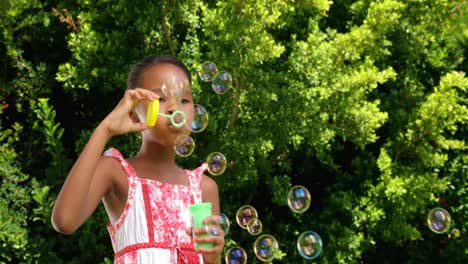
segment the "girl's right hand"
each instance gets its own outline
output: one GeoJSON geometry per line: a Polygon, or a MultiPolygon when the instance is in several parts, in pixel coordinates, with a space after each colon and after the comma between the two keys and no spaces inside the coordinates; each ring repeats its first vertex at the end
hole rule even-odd
{"type": "Polygon", "coordinates": [[[117,105],[113,110],[100,124],[105,127],[110,136],[119,135],[131,132],[140,132],[148,128],[147,127],[145,120],[139,120],[135,113],[133,112],[136,105],[141,101],[146,100],[151,101],[159,98],[159,96],[150,90],[139,88],[131,89],[126,91],[123,97],[117,105]]]}

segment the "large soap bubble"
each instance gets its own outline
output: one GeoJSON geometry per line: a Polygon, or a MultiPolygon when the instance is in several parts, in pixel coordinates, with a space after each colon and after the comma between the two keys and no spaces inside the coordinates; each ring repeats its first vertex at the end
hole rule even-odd
{"type": "Polygon", "coordinates": [[[218,71],[218,69],[215,63],[211,62],[206,62],[202,64],[198,71],[199,77],[200,77],[202,81],[208,82],[213,80],[216,75],[216,74],[218,71]]]}
{"type": "Polygon", "coordinates": [[[300,185],[296,185],[291,188],[288,194],[287,201],[288,201],[288,205],[293,212],[298,213],[304,213],[309,208],[311,201],[311,197],[310,193],[306,187],[300,185]]]}
{"type": "Polygon", "coordinates": [[[452,223],[452,220],[450,214],[446,210],[442,208],[436,207],[429,212],[427,216],[427,223],[429,228],[434,232],[440,234],[444,233],[448,231],[452,223]]]}
{"type": "Polygon", "coordinates": [[[232,247],[227,250],[225,257],[226,264],[246,264],[247,262],[247,255],[245,251],[242,247],[236,246],[234,247],[232,247]]]}
{"type": "Polygon", "coordinates": [[[272,236],[268,234],[266,234],[258,237],[254,243],[254,252],[257,258],[262,261],[265,262],[272,261],[276,256],[279,249],[279,246],[277,240],[272,236]]]}
{"type": "Polygon", "coordinates": [[[307,231],[300,234],[300,235],[297,240],[297,249],[300,255],[304,258],[308,260],[311,260],[317,258],[321,253],[323,245],[322,242],[321,237],[316,233],[312,231],[307,231]]]}
{"type": "Polygon", "coordinates": [[[213,152],[207,156],[206,161],[207,165],[208,165],[207,169],[209,173],[215,176],[222,174],[226,169],[227,165],[227,161],[225,156],[222,153],[218,152],[213,152]]]}
{"type": "Polygon", "coordinates": [[[195,143],[193,139],[190,136],[186,135],[181,135],[176,138],[174,145],[174,147],[176,154],[182,157],[186,157],[192,154],[195,148],[195,143]]]}

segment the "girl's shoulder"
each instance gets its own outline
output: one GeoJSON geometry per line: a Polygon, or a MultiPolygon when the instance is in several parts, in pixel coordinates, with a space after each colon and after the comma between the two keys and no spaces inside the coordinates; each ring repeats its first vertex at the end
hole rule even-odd
{"type": "Polygon", "coordinates": [[[203,192],[218,192],[218,187],[216,182],[210,177],[204,174],[202,174],[201,177],[200,186],[203,192]]]}

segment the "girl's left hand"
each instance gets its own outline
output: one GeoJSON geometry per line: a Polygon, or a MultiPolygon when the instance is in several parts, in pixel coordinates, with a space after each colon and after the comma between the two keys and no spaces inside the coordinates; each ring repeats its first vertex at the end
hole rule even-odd
{"type": "Polygon", "coordinates": [[[221,254],[223,250],[224,246],[224,232],[219,225],[220,221],[220,216],[212,215],[213,216],[206,217],[203,221],[205,227],[199,228],[194,230],[194,234],[197,236],[204,234],[209,234],[205,237],[195,237],[194,240],[195,243],[213,243],[213,248],[204,248],[200,247],[198,251],[202,254],[204,263],[209,264],[221,263],[221,254]]]}

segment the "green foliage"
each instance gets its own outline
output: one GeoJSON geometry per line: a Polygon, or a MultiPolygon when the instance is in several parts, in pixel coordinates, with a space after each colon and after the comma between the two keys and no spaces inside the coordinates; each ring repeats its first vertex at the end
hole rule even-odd
{"type": "MultiPolygon", "coordinates": [[[[150,54],[173,54],[182,59],[193,73],[194,101],[204,106],[210,114],[210,124],[204,133],[193,135],[197,145],[194,155],[177,161],[184,167],[195,168],[210,152],[220,151],[229,159],[229,166],[224,175],[214,178],[219,186],[222,210],[234,222],[235,211],[246,203],[257,208],[265,230],[279,239],[281,251],[274,263],[306,263],[296,251],[295,242],[299,234],[307,230],[318,231],[325,243],[319,263],[466,263],[468,259],[467,239],[468,229],[468,161],[466,141],[468,123],[466,61],[468,5],[464,1],[416,0],[341,0],[281,1],[249,0],[211,1],[191,0],[155,2],[141,1],[33,1],[7,0],[0,3],[0,84],[0,262],[43,263],[111,263],[112,250],[105,226],[107,218],[102,205],[74,235],[62,236],[53,231],[49,220],[53,202],[69,170],[95,127],[116,104],[125,90],[127,74],[132,64],[150,54]],[[209,59],[234,76],[234,87],[224,95],[217,95],[195,75],[197,67],[209,59]],[[438,205],[450,211],[456,230],[444,235],[432,234],[425,224],[426,213],[438,205]],[[288,211],[286,197],[290,187],[298,184],[306,186],[312,193],[312,207],[303,215],[288,211]]],[[[250,263],[258,263],[253,254],[252,245],[255,239],[233,223],[225,246],[240,245],[247,250],[250,263]]],[[[114,138],[108,143],[129,156],[137,152],[140,136],[133,134],[114,138]]]]}

